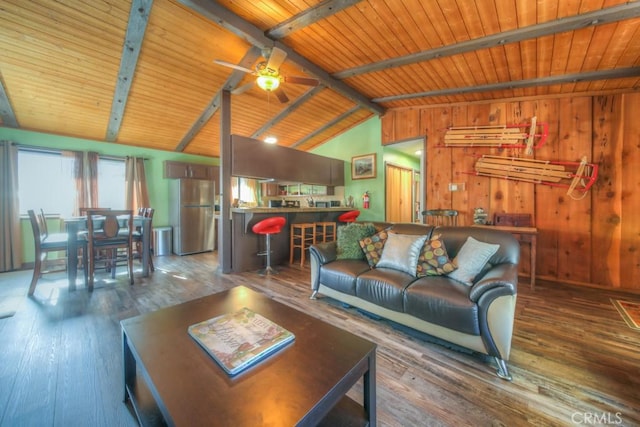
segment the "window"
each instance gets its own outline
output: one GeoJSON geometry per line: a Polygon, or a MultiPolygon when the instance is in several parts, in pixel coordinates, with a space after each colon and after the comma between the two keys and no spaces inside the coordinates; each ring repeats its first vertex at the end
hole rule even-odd
{"type": "Polygon", "coordinates": [[[75,202],[75,186],[73,174],[74,158],[66,157],[58,152],[19,150],[18,155],[18,172],[20,213],[26,215],[28,210],[32,209],[38,211],[42,208],[46,213],[58,214],[62,216],[72,216],[75,202]]]}
{"type": "MultiPolygon", "coordinates": [[[[74,158],[55,151],[21,149],[18,153],[18,173],[20,214],[26,215],[28,210],[32,209],[38,212],[41,208],[48,214],[56,214],[64,217],[73,216],[76,199],[76,187],[74,175],[74,158]]],[[[105,158],[99,158],[97,167],[98,185],[98,199],[97,206],[115,209],[125,209],[125,163],[123,159],[105,158]]]]}
{"type": "Polygon", "coordinates": [[[125,209],[125,160],[108,158],[99,158],[98,163],[98,207],[107,207],[113,209],[125,209]]]}

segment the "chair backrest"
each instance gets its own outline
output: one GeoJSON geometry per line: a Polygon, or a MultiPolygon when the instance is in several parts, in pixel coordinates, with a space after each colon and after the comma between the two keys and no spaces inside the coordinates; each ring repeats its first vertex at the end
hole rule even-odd
{"type": "Polygon", "coordinates": [[[127,244],[131,246],[132,240],[133,210],[90,209],[86,210],[87,220],[87,227],[90,243],[103,247],[111,245],[119,247],[127,244]]]}
{"type": "Polygon", "coordinates": [[[425,218],[427,224],[435,226],[457,226],[458,210],[440,209],[435,209],[433,210],[426,210],[421,213],[425,218]]]}
{"type": "Polygon", "coordinates": [[[41,228],[41,234],[43,234],[45,238],[48,236],[48,226],[46,221],[46,217],[43,209],[41,207],[39,217],[39,224],[41,228]]]}
{"type": "Polygon", "coordinates": [[[40,215],[36,214],[34,210],[28,210],[28,214],[30,219],[33,235],[36,254],[38,254],[41,252],[41,248],[42,240],[47,237],[43,234],[40,223],[41,219],[40,220],[40,215]]]}

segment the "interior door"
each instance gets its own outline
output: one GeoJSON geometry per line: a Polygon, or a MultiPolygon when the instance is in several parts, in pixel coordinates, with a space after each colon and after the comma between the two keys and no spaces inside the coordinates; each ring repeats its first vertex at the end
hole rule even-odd
{"type": "Polygon", "coordinates": [[[413,222],[413,215],[414,205],[413,194],[414,174],[412,169],[400,167],[392,164],[385,163],[386,201],[386,222],[413,222]]]}

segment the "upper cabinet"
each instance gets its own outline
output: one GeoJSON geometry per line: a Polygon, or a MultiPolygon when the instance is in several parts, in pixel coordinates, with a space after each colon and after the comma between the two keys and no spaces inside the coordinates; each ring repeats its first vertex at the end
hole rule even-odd
{"type": "Polygon", "coordinates": [[[211,180],[216,182],[216,193],[219,193],[219,187],[217,183],[219,182],[219,166],[208,165],[174,161],[165,161],[164,166],[164,178],[177,179],[194,179],[211,180]]]}
{"type": "Polygon", "coordinates": [[[232,135],[231,153],[232,175],[260,179],[273,179],[277,181],[285,181],[327,186],[344,185],[344,161],[293,149],[265,143],[254,139],[232,135]]]}

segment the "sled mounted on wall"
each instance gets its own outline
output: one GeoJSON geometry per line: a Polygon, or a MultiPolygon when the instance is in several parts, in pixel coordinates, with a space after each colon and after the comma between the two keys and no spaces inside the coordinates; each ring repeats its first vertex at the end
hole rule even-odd
{"type": "Polygon", "coordinates": [[[585,156],[578,162],[550,161],[483,155],[475,162],[475,171],[469,173],[475,175],[528,182],[556,187],[567,188],[567,195],[576,199],[581,199],[596,181],[598,170],[598,165],[587,162],[585,156]]]}
{"type": "Polygon", "coordinates": [[[512,148],[526,148],[526,154],[529,155],[533,154],[533,150],[543,146],[548,136],[548,124],[544,123],[538,124],[535,115],[531,120],[531,124],[522,124],[464,127],[451,127],[447,129],[444,139],[444,146],[449,147],[489,147],[512,148]]]}

